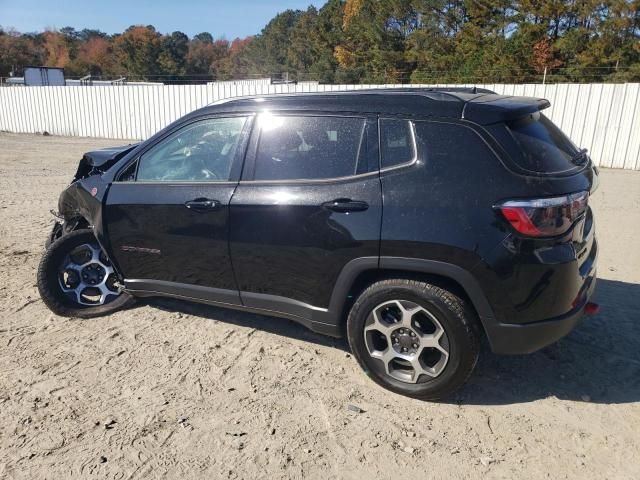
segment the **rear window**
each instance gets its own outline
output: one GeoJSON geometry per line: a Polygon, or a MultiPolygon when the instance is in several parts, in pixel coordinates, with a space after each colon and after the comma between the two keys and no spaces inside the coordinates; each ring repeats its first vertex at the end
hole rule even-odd
{"type": "Polygon", "coordinates": [[[542,173],[557,173],[569,171],[576,168],[583,163],[585,158],[582,153],[560,129],[550,120],[539,112],[530,115],[508,123],[507,127],[523,155],[517,155],[514,159],[519,166],[527,170],[542,173]]]}

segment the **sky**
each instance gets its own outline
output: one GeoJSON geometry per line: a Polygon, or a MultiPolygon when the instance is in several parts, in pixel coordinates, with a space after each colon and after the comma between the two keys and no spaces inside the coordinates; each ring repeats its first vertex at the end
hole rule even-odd
{"type": "Polygon", "coordinates": [[[190,37],[203,31],[210,32],[215,38],[220,37],[231,39],[259,33],[269,20],[278,13],[288,9],[305,9],[312,3],[318,7],[323,4],[325,0],[234,0],[228,1],[212,0],[77,0],[0,0],[0,25],[6,29],[12,27],[23,33],[40,31],[70,26],[80,30],[86,28],[97,29],[110,34],[122,32],[132,24],[155,25],[156,30],[162,33],[182,31],[190,37]]]}

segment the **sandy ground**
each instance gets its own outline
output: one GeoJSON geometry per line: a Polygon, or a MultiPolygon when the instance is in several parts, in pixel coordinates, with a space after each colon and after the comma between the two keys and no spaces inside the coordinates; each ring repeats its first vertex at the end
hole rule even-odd
{"type": "Polygon", "coordinates": [[[594,199],[601,250],[597,298],[604,310],[557,344],[529,356],[499,357],[485,349],[471,382],[446,403],[428,403],[397,396],[378,387],[362,373],[343,342],[318,336],[288,321],[164,300],[94,320],[65,319],[51,314],[40,301],[35,284],[36,268],[52,218],[49,213],[84,151],[115,143],[105,140],[0,134],[0,356],[0,478],[247,478],[569,478],[628,479],[640,477],[640,285],[640,172],[602,171],[601,186],[594,199]]]}

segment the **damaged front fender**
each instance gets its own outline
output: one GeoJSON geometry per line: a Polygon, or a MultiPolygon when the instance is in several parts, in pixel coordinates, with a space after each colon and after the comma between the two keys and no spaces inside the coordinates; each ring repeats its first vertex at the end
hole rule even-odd
{"type": "Polygon", "coordinates": [[[109,253],[108,240],[105,234],[102,215],[104,202],[109,184],[103,181],[101,175],[93,175],[70,184],[61,194],[58,203],[58,211],[63,220],[61,234],[65,234],[78,228],[91,228],[103,249],[109,253]]]}

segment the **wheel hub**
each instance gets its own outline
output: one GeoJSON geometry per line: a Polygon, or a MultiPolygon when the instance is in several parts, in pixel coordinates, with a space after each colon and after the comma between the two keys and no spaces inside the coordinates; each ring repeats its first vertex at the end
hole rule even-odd
{"type": "Polygon", "coordinates": [[[95,263],[91,263],[82,269],[82,278],[84,282],[90,285],[96,285],[102,283],[106,275],[105,269],[100,265],[95,263]]]}
{"type": "Polygon", "coordinates": [[[420,340],[418,335],[411,328],[398,328],[391,333],[392,347],[398,353],[410,355],[415,355],[419,349],[420,345],[420,340]]]}
{"type": "Polygon", "coordinates": [[[118,297],[121,293],[116,275],[110,262],[97,243],[91,242],[74,248],[66,257],[59,268],[59,283],[64,293],[75,302],[81,305],[90,306],[102,305],[118,297]]]}

